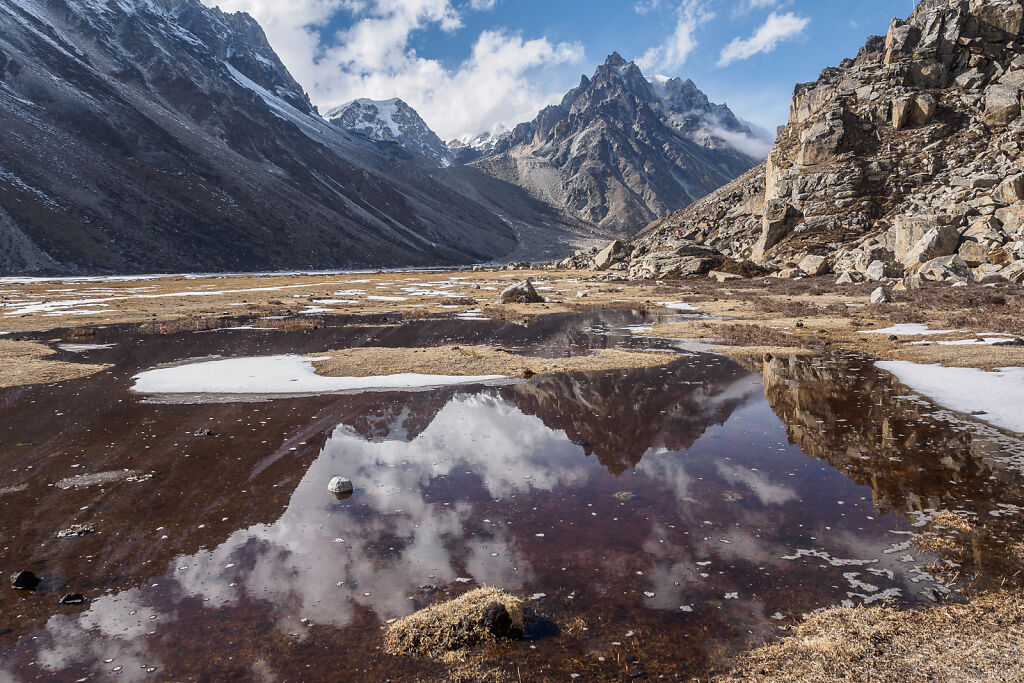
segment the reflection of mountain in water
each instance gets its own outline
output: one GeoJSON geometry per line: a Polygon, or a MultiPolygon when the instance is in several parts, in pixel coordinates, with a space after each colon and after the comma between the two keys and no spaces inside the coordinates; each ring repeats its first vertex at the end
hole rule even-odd
{"type": "Polygon", "coordinates": [[[595,373],[549,376],[530,383],[506,388],[501,393],[526,413],[536,415],[550,428],[564,430],[570,439],[583,447],[587,455],[595,454],[602,465],[617,475],[636,465],[651,448],[674,450],[689,449],[711,425],[722,425],[733,412],[755,394],[754,377],[736,364],[712,357],[702,358],[697,363],[689,359],[679,361],[666,368],[653,368],[617,373],[595,373]]]}
{"type": "Polygon", "coordinates": [[[912,395],[890,375],[875,368],[868,359],[854,356],[819,358],[794,356],[746,363],[763,374],[766,395],[774,412],[784,421],[790,439],[808,455],[828,462],[854,481],[871,486],[878,514],[896,513],[921,523],[943,510],[975,514],[984,526],[972,540],[973,545],[989,543],[987,548],[976,547],[974,562],[997,572],[1007,545],[1023,540],[1019,512],[1024,511],[1024,441],[979,423],[969,422],[912,395]]]}

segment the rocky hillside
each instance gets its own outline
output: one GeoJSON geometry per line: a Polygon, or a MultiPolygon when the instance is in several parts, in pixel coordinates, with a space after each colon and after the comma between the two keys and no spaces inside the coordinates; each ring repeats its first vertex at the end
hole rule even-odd
{"type": "Polygon", "coordinates": [[[0,3],[0,262],[0,274],[331,268],[468,263],[506,256],[518,248],[517,234],[537,225],[556,238],[561,218],[519,190],[471,169],[442,169],[394,145],[380,145],[326,123],[276,56],[258,24],[246,14],[225,14],[195,0],[6,0],[0,3]]]}
{"type": "MultiPolygon", "coordinates": [[[[622,270],[637,278],[701,276],[726,261],[750,261],[783,277],[832,273],[841,282],[903,278],[909,286],[921,280],[958,281],[993,279],[1024,280],[1024,149],[1022,145],[1021,89],[1024,84],[1024,5],[1018,0],[923,0],[908,20],[893,20],[886,37],[870,37],[856,57],[824,71],[816,82],[796,86],[788,124],[781,131],[766,163],[684,210],[650,225],[632,243],[613,245],[603,253],[599,267],[622,270]]],[[[594,254],[581,254],[564,265],[594,266],[594,254]]]]}
{"type": "Polygon", "coordinates": [[[752,134],[724,105],[713,105],[692,82],[661,78],[649,81],[635,64],[613,53],[591,78],[583,77],[579,86],[568,93],[560,104],[544,109],[533,122],[519,125],[473,165],[491,175],[524,188],[533,196],[605,231],[628,237],[652,220],[687,205],[737,177],[757,162],[725,141],[728,136],[746,137],[752,134]]]}
{"type": "Polygon", "coordinates": [[[441,167],[450,167],[453,162],[453,156],[447,145],[433,132],[416,111],[400,98],[383,101],[358,99],[329,111],[325,118],[331,123],[345,130],[379,142],[392,142],[416,154],[426,157],[441,167]]]}

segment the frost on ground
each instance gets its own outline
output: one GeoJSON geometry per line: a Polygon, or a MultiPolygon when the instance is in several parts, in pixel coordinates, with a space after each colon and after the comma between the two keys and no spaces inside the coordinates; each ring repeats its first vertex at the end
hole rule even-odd
{"type": "Polygon", "coordinates": [[[698,308],[690,304],[682,302],[659,302],[659,306],[672,310],[684,312],[699,312],[698,308]]]}
{"type": "Polygon", "coordinates": [[[134,376],[134,391],[145,394],[218,394],[241,395],[288,395],[425,389],[462,384],[501,383],[510,379],[503,375],[459,376],[425,375],[408,373],[384,376],[352,377],[326,377],[316,374],[312,359],[294,355],[240,358],[206,361],[146,371],[134,376]]]}
{"type": "Polygon", "coordinates": [[[910,323],[898,324],[887,328],[874,330],[863,330],[859,332],[862,334],[878,334],[912,336],[936,336],[961,332],[965,330],[932,330],[927,325],[910,323]]]}
{"type": "Polygon", "coordinates": [[[1024,367],[1003,368],[996,372],[988,372],[976,369],[945,367],[938,365],[923,365],[905,361],[881,361],[875,364],[881,369],[891,373],[902,383],[914,391],[923,395],[942,407],[958,412],[972,415],[997,427],[1020,433],[1024,433],[1024,375],[1024,367]]]}

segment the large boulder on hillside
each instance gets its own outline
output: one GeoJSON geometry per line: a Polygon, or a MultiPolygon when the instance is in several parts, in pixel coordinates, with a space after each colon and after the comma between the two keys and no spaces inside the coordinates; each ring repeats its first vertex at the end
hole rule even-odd
{"type": "Polygon", "coordinates": [[[766,202],[762,222],[762,231],[761,238],[755,246],[752,258],[755,262],[763,261],[767,251],[777,244],[792,231],[800,218],[800,213],[794,209],[788,201],[776,199],[766,202]]]}
{"type": "Polygon", "coordinates": [[[937,258],[955,254],[960,241],[960,233],[956,228],[950,225],[940,225],[929,230],[907,254],[901,263],[910,268],[937,258]]]}
{"type": "Polygon", "coordinates": [[[802,166],[816,165],[832,160],[840,149],[846,132],[846,128],[840,111],[829,111],[821,114],[811,127],[803,132],[800,139],[800,147],[796,162],[802,166]]]}
{"type": "Polygon", "coordinates": [[[830,266],[828,257],[821,255],[806,255],[798,264],[798,268],[804,273],[809,276],[817,276],[825,274],[829,269],[830,266]]]}
{"type": "Polygon", "coordinates": [[[983,121],[990,126],[1004,126],[1021,118],[1020,97],[1020,87],[1006,84],[994,84],[985,91],[985,111],[983,121]]]}
{"type": "Polygon", "coordinates": [[[595,270],[606,270],[617,263],[620,263],[628,257],[629,252],[625,244],[619,240],[615,240],[604,249],[598,253],[594,260],[594,266],[595,270]]]}
{"type": "Polygon", "coordinates": [[[917,272],[921,280],[943,282],[968,282],[973,280],[973,275],[966,263],[959,256],[951,255],[933,259],[923,264],[917,272]]]}
{"type": "Polygon", "coordinates": [[[1024,260],[1020,261],[1015,261],[999,271],[999,275],[1006,279],[1008,281],[1017,284],[1024,284],[1024,260]]]}

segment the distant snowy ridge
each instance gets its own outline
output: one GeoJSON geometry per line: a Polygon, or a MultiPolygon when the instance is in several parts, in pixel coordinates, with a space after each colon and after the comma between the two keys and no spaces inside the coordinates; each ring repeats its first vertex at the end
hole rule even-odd
{"type": "Polygon", "coordinates": [[[379,142],[394,142],[411,152],[424,156],[442,167],[453,165],[453,156],[447,145],[432,131],[415,110],[401,99],[377,100],[362,98],[354,100],[329,111],[325,117],[329,122],[348,131],[379,142]]]}

